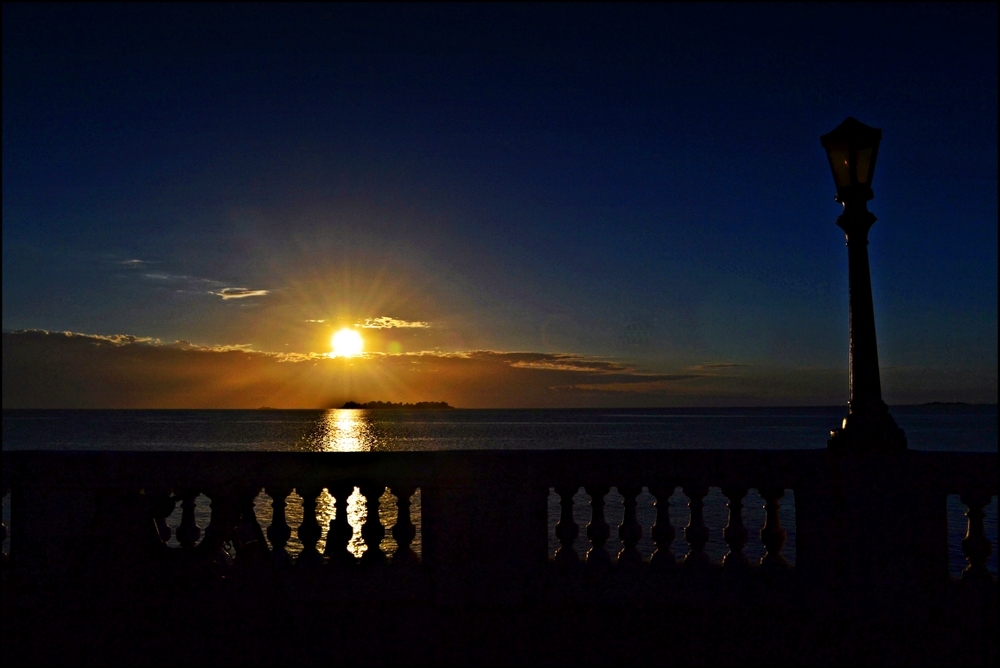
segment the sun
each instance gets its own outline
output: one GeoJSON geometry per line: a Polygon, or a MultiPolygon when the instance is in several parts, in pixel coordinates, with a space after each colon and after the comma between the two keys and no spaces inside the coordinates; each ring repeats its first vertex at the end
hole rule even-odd
{"type": "Polygon", "coordinates": [[[363,340],[358,332],[349,328],[345,328],[335,333],[331,340],[334,356],[343,357],[351,357],[357,355],[362,351],[363,345],[363,340]]]}

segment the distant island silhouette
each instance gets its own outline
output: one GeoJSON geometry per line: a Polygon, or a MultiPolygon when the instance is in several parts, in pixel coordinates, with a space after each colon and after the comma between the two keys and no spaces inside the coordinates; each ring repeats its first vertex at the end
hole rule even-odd
{"type": "Polygon", "coordinates": [[[451,409],[455,408],[444,402],[428,402],[406,403],[398,403],[375,401],[363,403],[348,401],[340,408],[347,409],[451,409]]]}

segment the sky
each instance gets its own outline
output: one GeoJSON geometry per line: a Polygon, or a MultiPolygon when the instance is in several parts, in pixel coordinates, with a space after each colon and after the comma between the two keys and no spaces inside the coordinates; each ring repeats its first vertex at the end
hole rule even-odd
{"type": "Polygon", "coordinates": [[[835,190],[819,138],[850,115],[885,132],[875,173],[870,257],[884,397],[891,404],[937,401],[997,402],[997,6],[979,5],[428,5],[3,5],[3,407],[326,407],[354,401],[444,401],[463,407],[846,405],[848,325],[847,259],[835,190]],[[363,355],[332,357],[331,336],[346,327],[363,336],[363,355]]]}

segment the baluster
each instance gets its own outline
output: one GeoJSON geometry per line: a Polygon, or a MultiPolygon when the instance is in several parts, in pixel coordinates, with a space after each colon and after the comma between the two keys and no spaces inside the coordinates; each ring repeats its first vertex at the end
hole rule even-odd
{"type": "Polygon", "coordinates": [[[391,561],[393,566],[412,566],[419,563],[419,559],[410,546],[416,535],[416,528],[411,519],[411,498],[417,489],[414,485],[394,485],[392,489],[397,498],[397,520],[391,531],[393,537],[398,544],[391,561]]]}
{"type": "Polygon", "coordinates": [[[990,496],[979,494],[964,494],[960,496],[961,502],[967,506],[967,532],[962,542],[962,550],[969,564],[963,571],[962,576],[963,586],[974,583],[991,584],[995,581],[986,568],[985,564],[992,551],[992,545],[985,535],[984,528],[984,506],[991,500],[990,496]]]}
{"type": "Polygon", "coordinates": [[[361,492],[366,497],[366,519],[360,531],[367,547],[361,558],[361,563],[366,566],[382,565],[386,563],[386,556],[382,549],[380,544],[386,533],[385,528],[381,523],[379,511],[380,505],[380,498],[384,491],[385,487],[369,482],[365,482],[360,486],[361,492]]]}
{"type": "Polygon", "coordinates": [[[323,562],[322,556],[318,551],[316,545],[322,534],[321,528],[316,517],[317,498],[323,489],[312,484],[300,487],[297,491],[303,499],[303,522],[298,528],[298,537],[304,547],[297,560],[298,566],[302,568],[313,568],[321,566],[323,562]]]}
{"type": "Polygon", "coordinates": [[[158,534],[163,543],[167,543],[170,539],[172,531],[165,519],[173,512],[176,504],[176,499],[172,498],[169,494],[151,494],[147,496],[158,534]]]}
{"type": "Polygon", "coordinates": [[[703,500],[708,492],[707,486],[684,486],[683,491],[689,497],[690,517],[689,523],[685,530],[685,538],[691,548],[684,561],[687,566],[696,567],[702,567],[710,565],[710,560],[704,550],[710,534],[708,527],[704,524],[703,509],[703,500]]]}
{"type": "MultiPolygon", "coordinates": [[[[270,601],[276,593],[275,571],[273,558],[268,548],[263,529],[257,519],[255,503],[261,488],[255,485],[245,484],[234,496],[235,524],[232,541],[235,551],[233,571],[231,577],[232,586],[236,592],[258,592],[270,601]]],[[[244,601],[249,600],[238,594],[238,599],[244,601]]]]}
{"type": "Polygon", "coordinates": [[[114,487],[99,492],[102,497],[95,520],[99,518],[101,528],[99,542],[108,548],[108,553],[124,553],[136,556],[140,554],[149,555],[150,551],[163,546],[152,518],[151,509],[148,497],[134,488],[124,487],[114,487]]]}
{"type": "Polygon", "coordinates": [[[758,491],[765,501],[766,516],[764,525],[760,531],[760,538],[767,551],[760,563],[762,567],[773,569],[783,569],[788,567],[787,562],[781,551],[786,539],[786,531],[781,527],[779,514],[780,506],[780,501],[784,494],[784,489],[780,487],[759,487],[758,491]]]}
{"type": "Polygon", "coordinates": [[[723,537],[730,550],[723,560],[723,565],[728,568],[745,568],[750,564],[743,550],[749,538],[749,533],[744,524],[742,515],[743,501],[748,491],[747,487],[725,487],[722,491],[728,500],[729,514],[728,524],[723,531],[723,537]]]}
{"type": "Polygon", "coordinates": [[[255,500],[259,491],[258,487],[248,487],[239,495],[237,503],[238,507],[238,523],[235,533],[237,550],[251,545],[258,542],[266,548],[263,531],[258,523],[255,510],[255,500]]]}
{"type": "Polygon", "coordinates": [[[579,533],[579,528],[576,523],[573,514],[573,497],[578,488],[567,486],[560,486],[555,488],[560,497],[561,514],[559,523],[555,526],[555,533],[561,544],[555,555],[556,562],[567,566],[578,563],[579,558],[574,548],[573,544],[579,533]]]}
{"type": "Polygon", "coordinates": [[[188,549],[193,548],[201,536],[201,528],[195,523],[194,512],[196,504],[195,500],[198,494],[196,491],[188,490],[183,490],[180,495],[182,502],[182,520],[176,532],[176,537],[182,548],[188,549]]]}
{"type": "Polygon", "coordinates": [[[290,557],[286,549],[286,545],[291,535],[291,529],[287,522],[285,511],[287,504],[286,500],[291,491],[291,487],[286,486],[276,487],[266,487],[266,492],[272,499],[272,521],[267,530],[267,538],[271,541],[273,558],[276,565],[280,567],[290,566],[290,557]]]}
{"type": "Polygon", "coordinates": [[[650,564],[653,568],[664,569],[673,568],[677,566],[676,558],[672,552],[671,546],[676,536],[676,532],[670,521],[669,514],[669,499],[674,490],[674,485],[652,486],[649,492],[656,497],[655,507],[656,511],[655,523],[651,530],[651,534],[655,544],[656,549],[652,556],[650,564]]]}
{"type": "Polygon", "coordinates": [[[618,555],[618,564],[625,568],[637,568],[643,564],[643,557],[636,547],[642,535],[642,528],[636,517],[637,497],[643,489],[638,486],[627,486],[619,488],[619,492],[624,498],[624,517],[618,533],[623,545],[618,555]]]}
{"type": "Polygon", "coordinates": [[[591,546],[586,555],[586,562],[589,568],[601,571],[607,570],[611,565],[611,557],[604,545],[610,536],[610,528],[606,520],[604,512],[605,506],[605,496],[609,489],[607,485],[588,485],[585,489],[591,497],[592,518],[586,529],[586,535],[591,542],[591,546]]]}
{"type": "Polygon", "coordinates": [[[205,537],[199,545],[199,551],[220,566],[227,567],[232,564],[232,557],[225,548],[225,543],[231,542],[239,517],[239,510],[236,496],[228,489],[206,490],[206,494],[210,496],[210,521],[208,526],[205,530],[205,537]]]}
{"type": "MultiPolygon", "coordinates": [[[[0,520],[0,544],[8,538],[8,529],[5,523],[0,520]]],[[[5,484],[1,491],[0,497],[5,498],[11,494],[9,486],[5,484]]],[[[4,554],[3,557],[3,566],[6,568],[8,560],[8,555],[4,554]]]]}
{"type": "Polygon", "coordinates": [[[343,482],[338,482],[327,487],[334,498],[334,517],[330,520],[325,551],[331,565],[352,566],[357,563],[357,559],[349,549],[350,542],[353,537],[353,527],[349,524],[347,507],[348,499],[353,492],[354,485],[343,482]]]}

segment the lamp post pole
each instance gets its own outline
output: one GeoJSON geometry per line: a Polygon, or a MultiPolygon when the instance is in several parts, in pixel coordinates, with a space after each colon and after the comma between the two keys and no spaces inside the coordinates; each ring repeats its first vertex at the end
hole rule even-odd
{"type": "Polygon", "coordinates": [[[835,130],[821,139],[827,150],[838,188],[837,200],[843,204],[845,210],[835,223],[844,231],[848,250],[849,284],[849,413],[841,428],[831,431],[828,448],[839,453],[873,453],[898,454],[906,451],[907,445],[905,435],[892,418],[882,398],[868,252],[868,233],[877,218],[867,209],[867,202],[874,197],[870,184],[882,132],[850,118],[835,130]]]}

